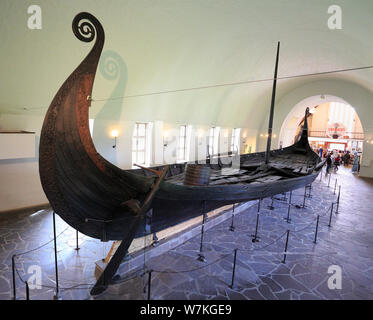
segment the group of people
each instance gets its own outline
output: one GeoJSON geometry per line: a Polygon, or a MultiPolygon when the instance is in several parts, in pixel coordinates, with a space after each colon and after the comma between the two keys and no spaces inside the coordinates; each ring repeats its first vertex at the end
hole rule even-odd
{"type": "Polygon", "coordinates": [[[345,151],[340,151],[334,150],[330,152],[323,152],[322,148],[319,149],[319,154],[321,158],[326,158],[326,163],[327,165],[326,170],[328,174],[331,168],[336,172],[341,164],[344,164],[344,166],[348,166],[350,163],[352,157],[349,151],[343,152],[345,151]]]}
{"type": "Polygon", "coordinates": [[[325,150],[321,147],[318,149],[314,149],[315,152],[319,154],[320,158],[326,159],[327,168],[326,169],[328,174],[331,168],[335,171],[334,172],[338,171],[338,167],[343,164],[346,167],[352,164],[352,173],[358,173],[360,170],[360,156],[358,152],[353,150],[355,152],[351,153],[350,151],[341,151],[335,150],[331,151],[325,150]]]}

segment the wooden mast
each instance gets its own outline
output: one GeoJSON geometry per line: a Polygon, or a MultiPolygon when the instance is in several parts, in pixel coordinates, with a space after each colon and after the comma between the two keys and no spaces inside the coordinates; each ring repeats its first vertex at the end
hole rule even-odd
{"type": "Polygon", "coordinates": [[[273,119],[274,113],[275,97],[276,93],[277,75],[278,68],[279,56],[280,42],[278,42],[277,51],[276,62],[275,66],[274,77],[272,95],[270,113],[269,119],[268,134],[267,145],[265,157],[265,164],[269,164],[269,159],[271,144],[272,135],[273,119]]]}

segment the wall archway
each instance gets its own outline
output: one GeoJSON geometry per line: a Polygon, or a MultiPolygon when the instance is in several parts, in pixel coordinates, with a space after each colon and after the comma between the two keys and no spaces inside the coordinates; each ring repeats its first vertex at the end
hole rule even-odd
{"type": "Polygon", "coordinates": [[[311,107],[315,106],[329,102],[340,102],[345,104],[352,105],[350,103],[339,97],[332,95],[316,95],[304,99],[295,105],[291,111],[287,116],[284,121],[281,127],[278,141],[279,147],[283,146],[284,147],[291,145],[297,129],[300,122],[303,119],[305,110],[307,107],[311,107]]]}
{"type": "MultiPolygon", "coordinates": [[[[273,127],[277,137],[273,139],[272,145],[277,148],[280,144],[280,133],[285,121],[289,121],[288,116],[294,112],[294,117],[298,111],[299,116],[303,116],[306,106],[309,106],[309,103],[316,103],[325,102],[329,99],[333,99],[336,102],[342,102],[353,106],[357,114],[361,121],[365,137],[363,146],[364,154],[362,158],[360,176],[373,177],[373,144],[368,144],[366,140],[373,140],[373,118],[372,114],[373,108],[373,93],[364,87],[354,82],[345,80],[335,79],[319,79],[321,80],[311,81],[303,85],[297,87],[285,93],[277,99],[274,123],[273,127]],[[320,99],[323,94],[326,99],[320,99]],[[318,96],[320,100],[316,100],[318,96]]],[[[262,130],[266,130],[267,121],[263,121],[262,130]]]]}

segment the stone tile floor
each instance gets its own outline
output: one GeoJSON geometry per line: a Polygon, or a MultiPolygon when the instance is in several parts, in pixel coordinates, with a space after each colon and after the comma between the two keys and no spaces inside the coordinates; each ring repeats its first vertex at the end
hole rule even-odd
{"type": "MultiPolygon", "coordinates": [[[[261,204],[258,233],[260,241],[253,243],[251,235],[256,231],[257,204],[234,217],[235,232],[229,230],[231,218],[207,231],[204,236],[204,252],[207,262],[201,262],[196,259],[199,253],[200,237],[195,237],[175,249],[145,262],[146,267],[131,275],[122,275],[122,280],[111,286],[101,295],[93,298],[89,296],[89,290],[94,282],[94,262],[104,257],[110,248],[110,243],[104,243],[79,234],[80,250],[76,252],[76,232],[57,217],[59,282],[61,299],[146,299],[145,289],[149,275],[143,272],[152,268],[151,299],[278,299],[282,300],[315,299],[373,299],[373,212],[372,208],[373,180],[360,178],[352,175],[349,169],[341,168],[337,173],[333,173],[328,187],[328,178],[324,174],[313,183],[312,197],[306,199],[306,208],[291,207],[289,224],[284,219],[289,211],[285,201],[274,200],[274,210],[270,210],[271,199],[264,199],[261,204]],[[328,289],[328,268],[332,265],[340,266],[342,271],[342,289],[328,289]],[[328,227],[331,203],[338,197],[333,194],[335,179],[341,187],[341,196],[338,214],[333,214],[330,228],[328,227]],[[233,251],[238,248],[234,287],[230,288],[233,264],[233,251]],[[286,262],[282,263],[287,230],[290,230],[286,262]],[[313,243],[318,213],[320,217],[317,244],[313,243]]],[[[41,266],[42,288],[30,290],[30,299],[52,299],[55,292],[55,281],[52,218],[50,210],[43,210],[33,214],[24,213],[5,219],[0,216],[0,299],[10,299],[12,295],[11,256],[37,247],[49,241],[46,246],[16,258],[17,270],[22,278],[31,280],[34,266],[41,266]]],[[[292,203],[302,205],[304,189],[293,190],[292,203]]],[[[25,299],[25,286],[16,275],[17,297],[25,299]]]]}

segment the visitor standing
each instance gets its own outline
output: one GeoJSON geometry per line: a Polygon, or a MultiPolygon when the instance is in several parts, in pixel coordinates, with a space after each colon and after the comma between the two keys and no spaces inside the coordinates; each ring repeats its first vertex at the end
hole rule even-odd
{"type": "Polygon", "coordinates": [[[344,166],[348,166],[350,161],[351,156],[349,152],[348,150],[344,156],[344,166]]]}
{"type": "Polygon", "coordinates": [[[340,164],[341,159],[339,154],[337,153],[334,159],[334,170],[335,172],[338,171],[338,167],[340,164]]]}
{"type": "Polygon", "coordinates": [[[331,153],[329,153],[326,158],[327,167],[326,168],[326,173],[329,173],[330,167],[331,169],[332,162],[331,153]]]}
{"type": "Polygon", "coordinates": [[[353,173],[358,173],[360,169],[360,158],[356,151],[354,155],[354,160],[352,170],[353,173]]]}

